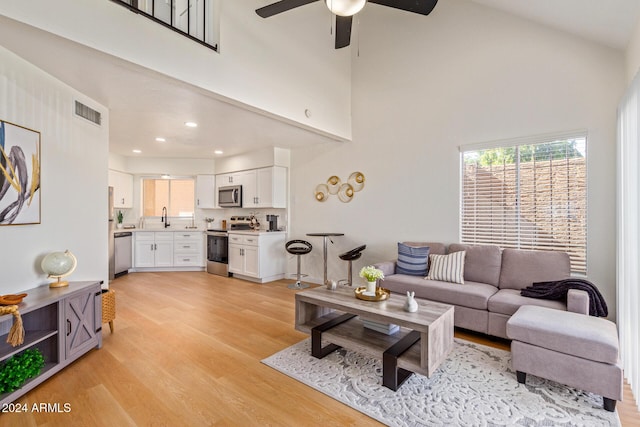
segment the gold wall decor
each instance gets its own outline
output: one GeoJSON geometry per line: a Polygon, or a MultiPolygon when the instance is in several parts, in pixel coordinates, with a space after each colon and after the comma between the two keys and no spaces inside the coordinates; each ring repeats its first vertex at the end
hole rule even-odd
{"type": "Polygon", "coordinates": [[[360,172],[352,172],[346,182],[343,182],[338,176],[334,175],[328,178],[326,182],[317,185],[314,192],[315,199],[320,202],[326,201],[330,195],[337,195],[339,200],[344,203],[348,203],[353,199],[355,192],[361,191],[364,187],[365,179],[364,174],[360,172]]]}

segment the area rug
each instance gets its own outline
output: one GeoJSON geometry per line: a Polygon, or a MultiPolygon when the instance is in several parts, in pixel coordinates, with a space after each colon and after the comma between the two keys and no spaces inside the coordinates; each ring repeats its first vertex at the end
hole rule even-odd
{"type": "Polygon", "coordinates": [[[310,356],[310,340],[306,339],[265,359],[263,363],[389,426],[619,426],[620,422],[616,412],[608,412],[602,409],[602,397],[529,375],[526,385],[519,384],[510,366],[510,352],[456,339],[451,353],[448,358],[430,378],[414,373],[395,393],[382,385],[382,362],[341,348],[320,360],[310,356]]]}

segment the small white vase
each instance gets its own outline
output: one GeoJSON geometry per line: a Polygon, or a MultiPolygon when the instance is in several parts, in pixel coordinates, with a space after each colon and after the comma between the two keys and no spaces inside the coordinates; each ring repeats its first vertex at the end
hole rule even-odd
{"type": "Polygon", "coordinates": [[[117,222],[116,227],[119,229],[123,228],[123,223],[118,223],[117,222]]]}
{"type": "Polygon", "coordinates": [[[376,281],[368,281],[366,287],[366,292],[369,293],[375,293],[376,289],[377,283],[376,281]]]}

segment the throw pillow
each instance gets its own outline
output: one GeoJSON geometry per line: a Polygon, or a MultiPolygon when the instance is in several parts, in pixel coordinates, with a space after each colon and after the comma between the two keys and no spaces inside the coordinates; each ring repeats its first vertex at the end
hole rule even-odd
{"type": "Polygon", "coordinates": [[[401,274],[423,276],[427,274],[427,269],[429,253],[430,248],[428,246],[422,247],[409,246],[402,243],[398,243],[398,257],[396,267],[396,273],[401,274]]]}
{"type": "Polygon", "coordinates": [[[430,254],[430,263],[431,263],[428,275],[425,279],[433,280],[437,280],[455,283],[464,284],[464,264],[466,251],[460,251],[445,255],[430,254]]]}

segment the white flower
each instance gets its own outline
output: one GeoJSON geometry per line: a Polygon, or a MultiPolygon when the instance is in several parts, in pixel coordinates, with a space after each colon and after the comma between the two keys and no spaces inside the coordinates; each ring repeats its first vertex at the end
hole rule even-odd
{"type": "Polygon", "coordinates": [[[384,276],[383,271],[372,266],[366,266],[361,269],[359,275],[360,277],[365,278],[369,281],[374,281],[378,279],[383,280],[384,280],[384,276]]]}

